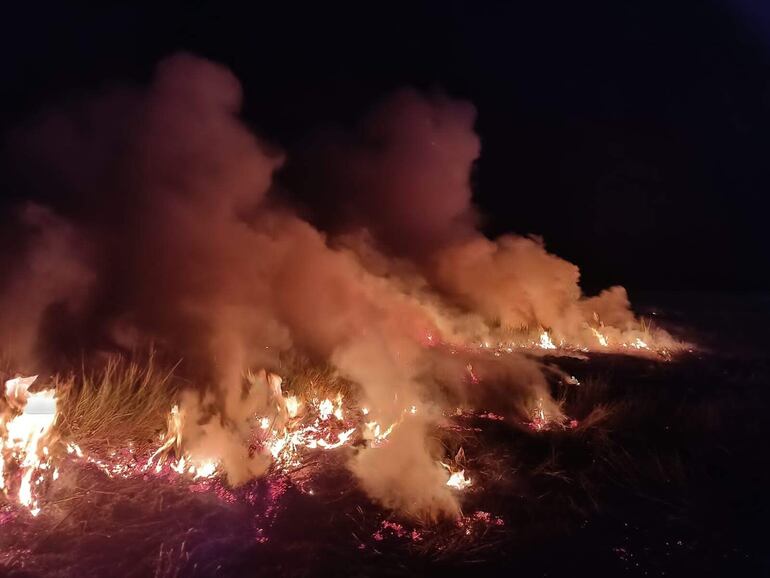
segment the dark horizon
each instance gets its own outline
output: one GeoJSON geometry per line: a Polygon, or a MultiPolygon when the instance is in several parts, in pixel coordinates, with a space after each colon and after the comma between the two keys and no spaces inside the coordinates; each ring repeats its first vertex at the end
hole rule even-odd
{"type": "MultiPolygon", "coordinates": [[[[625,2],[596,2],[578,7],[565,0],[547,8],[528,3],[425,2],[413,7],[407,4],[259,7],[232,10],[195,2],[190,6],[38,6],[8,10],[3,41],[5,88],[1,127],[4,134],[46,108],[117,83],[146,83],[158,59],[182,49],[228,65],[245,86],[245,121],[291,155],[326,126],[351,125],[382,98],[403,85],[470,100],[477,108],[482,151],[474,173],[474,196],[489,235],[511,232],[543,236],[548,250],[580,266],[587,292],[616,283],[634,289],[768,289],[770,277],[763,259],[767,244],[762,197],[770,184],[766,158],[770,125],[769,62],[762,9],[745,2],[625,2]]],[[[24,195],[11,180],[3,179],[4,208],[24,195]]],[[[291,161],[279,175],[279,183],[293,177],[291,161]]]]}

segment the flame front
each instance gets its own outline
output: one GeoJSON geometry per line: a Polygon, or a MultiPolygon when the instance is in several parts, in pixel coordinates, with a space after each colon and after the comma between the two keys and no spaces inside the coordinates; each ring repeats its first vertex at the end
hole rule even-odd
{"type": "MultiPolygon", "coordinates": [[[[224,458],[210,455],[196,455],[196,447],[185,436],[186,426],[196,425],[192,417],[188,418],[184,403],[171,406],[164,429],[154,449],[135,453],[133,445],[110,451],[85,452],[72,438],[56,443],[53,432],[57,419],[57,401],[54,389],[32,393],[28,391],[37,376],[9,379],[5,384],[5,403],[0,415],[0,489],[6,497],[26,508],[35,517],[40,511],[40,502],[48,483],[57,479],[60,472],[53,458],[64,458],[95,467],[107,476],[124,478],[155,475],[165,478],[210,479],[225,475],[224,458]]],[[[265,384],[271,401],[264,410],[268,415],[250,415],[247,420],[248,435],[244,439],[250,457],[260,453],[272,463],[272,471],[287,475],[314,462],[313,453],[340,450],[346,447],[375,449],[390,443],[390,436],[404,422],[430,409],[394,399],[397,411],[367,404],[358,407],[341,393],[313,396],[314,390],[288,393],[282,390],[282,377],[265,372],[265,384]]],[[[636,355],[662,355],[666,353],[644,327],[624,333],[604,326],[597,318],[595,326],[584,325],[584,331],[610,352],[623,351],[636,355]]],[[[556,355],[576,350],[589,351],[589,347],[573,345],[557,332],[540,328],[537,340],[531,334],[519,342],[483,342],[481,355],[512,353],[514,348],[526,348],[535,356],[540,350],[555,351],[556,355]]],[[[570,429],[578,426],[538,398],[526,423],[532,431],[541,432],[555,428],[570,429]]],[[[439,461],[448,473],[445,485],[460,492],[473,485],[463,460],[455,459],[451,466],[439,461]]],[[[432,335],[428,347],[456,350],[475,346],[452,344],[432,335]]],[[[470,361],[464,367],[465,379],[475,386],[483,382],[470,361]]],[[[489,413],[478,413],[480,418],[500,420],[505,418],[489,413]]],[[[566,383],[579,384],[571,376],[566,383]]]]}

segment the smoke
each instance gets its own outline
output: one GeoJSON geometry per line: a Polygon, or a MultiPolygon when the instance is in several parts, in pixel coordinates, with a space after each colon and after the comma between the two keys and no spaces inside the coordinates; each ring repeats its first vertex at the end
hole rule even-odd
{"type": "Polygon", "coordinates": [[[397,510],[411,516],[434,519],[444,515],[456,515],[460,510],[456,498],[446,485],[447,474],[438,461],[441,456],[437,448],[431,446],[431,439],[428,435],[429,425],[421,417],[409,420],[396,429],[383,447],[358,453],[351,462],[351,470],[360,479],[364,490],[388,508],[397,510]]]}
{"type": "Polygon", "coordinates": [[[69,224],[44,207],[29,203],[18,212],[18,225],[12,233],[17,238],[31,237],[35,241],[19,251],[20,255],[10,259],[11,263],[4,268],[7,273],[3,280],[0,313],[3,322],[0,326],[0,342],[6,355],[15,360],[19,366],[33,369],[36,361],[32,353],[40,331],[55,331],[47,321],[52,316],[81,308],[83,295],[92,281],[91,273],[82,261],[82,249],[77,234],[69,224]]]}
{"type": "Polygon", "coordinates": [[[427,434],[443,408],[461,404],[500,408],[512,415],[526,413],[536,400],[559,416],[540,363],[516,352],[496,361],[461,348],[432,347],[438,343],[469,343],[502,327],[547,327],[560,337],[582,340],[595,313],[624,330],[635,322],[623,290],[615,289],[589,301],[581,296],[578,268],[546,252],[541,242],[511,235],[492,242],[476,231],[470,176],[481,145],[473,129],[475,111],[469,103],[403,90],[382,103],[351,133],[321,138],[299,156],[294,168],[309,177],[289,195],[272,186],[285,155],[253,135],[239,117],[243,96],[237,79],[223,66],[181,53],[161,62],[148,89],[116,88],[45,114],[13,134],[12,146],[36,203],[28,205],[17,228],[23,249],[5,257],[10,275],[0,289],[3,346],[24,364],[58,367],[102,351],[130,351],[151,343],[182,360],[181,371],[202,387],[182,398],[187,449],[199,458],[220,460],[233,484],[265,472],[266,458],[247,454],[246,445],[251,418],[271,404],[264,372],[248,381],[243,376],[251,368],[279,369],[281,355],[292,350],[335,367],[340,375],[360,386],[359,398],[383,424],[397,422],[413,404],[420,416],[403,422],[384,447],[359,450],[350,467],[374,500],[411,514],[433,516],[460,511],[427,434]]]}
{"type": "Polygon", "coordinates": [[[400,255],[420,257],[451,241],[474,234],[475,211],[471,201],[470,170],[480,151],[480,140],[474,131],[475,109],[471,104],[437,95],[428,97],[404,88],[382,102],[349,134],[332,133],[318,138],[300,161],[311,178],[295,185],[303,198],[317,199],[320,188],[325,203],[314,202],[314,216],[327,227],[344,230],[365,227],[389,250],[400,255]]]}

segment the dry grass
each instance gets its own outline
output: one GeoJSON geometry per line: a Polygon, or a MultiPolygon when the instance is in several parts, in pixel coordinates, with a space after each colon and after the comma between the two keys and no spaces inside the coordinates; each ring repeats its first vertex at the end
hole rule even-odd
{"type": "Polygon", "coordinates": [[[523,343],[538,342],[543,331],[548,329],[540,326],[531,326],[524,324],[517,327],[515,326],[499,324],[499,329],[496,330],[495,334],[497,338],[504,342],[519,343],[523,343]]]}
{"type": "Polygon", "coordinates": [[[354,405],[357,389],[356,385],[340,376],[334,367],[327,363],[320,364],[314,363],[303,357],[296,355],[284,357],[280,371],[284,379],[283,390],[306,399],[317,398],[321,399],[326,398],[334,399],[337,394],[342,394],[346,400],[346,406],[354,405]]]}
{"type": "MultiPolygon", "coordinates": [[[[173,374],[173,370],[160,365],[152,353],[142,358],[128,360],[121,357],[110,357],[101,369],[52,378],[58,392],[59,414],[58,431],[61,436],[78,444],[85,450],[92,449],[103,450],[124,447],[130,443],[138,450],[146,449],[156,441],[158,433],[164,430],[168,413],[176,401],[181,381],[173,374]]],[[[355,401],[354,384],[341,378],[331,366],[313,364],[299,357],[293,357],[283,364],[280,373],[285,376],[283,389],[306,399],[333,397],[340,393],[346,398],[346,406],[355,401]]]]}
{"type": "Polygon", "coordinates": [[[126,360],[120,357],[110,357],[102,369],[93,372],[54,378],[59,397],[59,432],[67,439],[73,440],[84,448],[97,447],[102,449],[126,445],[129,441],[139,448],[151,442],[165,426],[167,414],[172,406],[178,389],[172,377],[172,370],[164,370],[158,367],[152,354],[142,361],[126,360]]]}

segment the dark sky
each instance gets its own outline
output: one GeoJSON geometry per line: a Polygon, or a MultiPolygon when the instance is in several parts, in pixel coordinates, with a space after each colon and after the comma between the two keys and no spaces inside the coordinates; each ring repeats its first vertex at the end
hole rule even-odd
{"type": "MultiPolygon", "coordinates": [[[[616,282],[637,289],[692,288],[754,289],[770,287],[767,253],[770,241],[765,198],[770,186],[770,11],[754,0],[661,0],[513,2],[443,0],[435,2],[277,3],[243,8],[223,3],[114,3],[36,2],[4,7],[0,35],[3,83],[0,128],[7,130],[37,110],[119,80],[145,81],[160,57],[183,48],[231,66],[245,86],[247,123],[291,152],[315,131],[329,124],[350,124],[388,91],[406,84],[470,99],[476,106],[483,153],[474,175],[475,198],[487,217],[484,228],[491,234],[510,231],[543,235],[550,250],[580,265],[588,290],[616,282]]],[[[16,185],[4,177],[1,192],[10,201],[20,194],[16,185]]]]}

